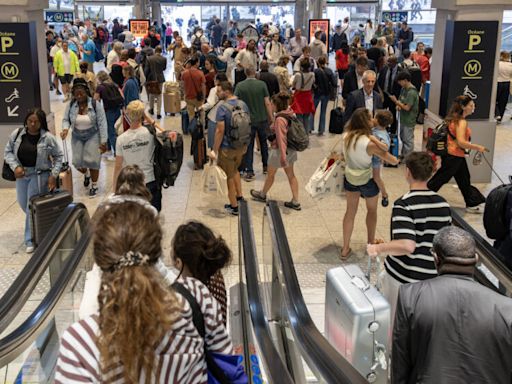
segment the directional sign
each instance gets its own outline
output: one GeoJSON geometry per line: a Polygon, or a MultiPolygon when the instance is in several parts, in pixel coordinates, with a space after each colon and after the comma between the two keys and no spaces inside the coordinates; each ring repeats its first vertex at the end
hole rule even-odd
{"type": "Polygon", "coordinates": [[[29,23],[0,23],[0,123],[22,123],[28,110],[32,108],[41,106],[41,102],[36,33],[35,22],[29,23]]]}
{"type": "Polygon", "coordinates": [[[45,21],[49,22],[50,23],[62,23],[73,22],[74,20],[74,13],[69,11],[64,12],[62,11],[51,11],[45,10],[45,21]]]}
{"type": "Polygon", "coordinates": [[[384,22],[388,21],[397,22],[407,22],[408,18],[408,12],[400,11],[384,11],[386,12],[382,12],[382,21],[384,22]]]}

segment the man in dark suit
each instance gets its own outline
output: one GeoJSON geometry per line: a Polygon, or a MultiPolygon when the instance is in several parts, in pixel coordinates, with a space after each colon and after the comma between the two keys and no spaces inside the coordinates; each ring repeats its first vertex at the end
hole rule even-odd
{"type": "Polygon", "coordinates": [[[371,48],[368,49],[366,53],[369,60],[373,60],[376,64],[378,67],[380,59],[384,56],[384,52],[381,48],[377,47],[377,45],[378,41],[375,37],[370,40],[371,48]]]}
{"type": "MultiPolygon", "coordinates": [[[[357,50],[357,58],[362,57],[366,58],[368,61],[368,69],[377,72],[377,62],[369,58],[367,54],[367,50],[363,47],[358,47],[357,50]]],[[[350,70],[354,68],[355,66],[354,64],[350,64],[349,69],[350,70]]]]}
{"type": "Polygon", "coordinates": [[[387,65],[382,68],[378,76],[378,85],[383,94],[384,99],[383,102],[383,106],[388,109],[393,114],[394,120],[389,129],[389,133],[396,134],[397,130],[396,107],[395,103],[392,102],[389,96],[393,95],[398,98],[400,95],[401,88],[400,84],[396,81],[397,75],[401,70],[398,64],[397,57],[393,55],[388,58],[387,65]]]}
{"type": "Polygon", "coordinates": [[[362,81],[363,73],[370,68],[368,68],[368,61],[365,57],[361,57],[356,59],[355,67],[351,69],[344,75],[344,79],[342,91],[342,97],[346,101],[350,93],[358,89],[362,88],[363,84],[362,81]]]}
{"type": "Polygon", "coordinates": [[[267,61],[263,60],[260,65],[260,71],[258,75],[259,80],[263,81],[266,85],[270,96],[271,97],[279,92],[279,82],[275,74],[269,72],[269,65],[267,61]]]}
{"type": "Polygon", "coordinates": [[[155,48],[155,54],[148,57],[147,58],[144,71],[146,79],[146,84],[149,82],[157,82],[159,91],[158,93],[154,94],[148,93],[150,110],[149,108],[150,115],[154,113],[154,104],[156,101],[157,117],[159,119],[161,119],[162,92],[162,86],[165,81],[164,71],[166,70],[167,63],[167,59],[161,55],[162,51],[161,45],[155,48]]]}
{"type": "Polygon", "coordinates": [[[355,110],[362,107],[367,108],[373,117],[376,111],[383,108],[382,98],[378,92],[374,90],[377,80],[375,72],[367,69],[363,74],[362,78],[363,84],[362,88],[351,92],[348,97],[344,114],[344,125],[346,124],[355,110]]]}

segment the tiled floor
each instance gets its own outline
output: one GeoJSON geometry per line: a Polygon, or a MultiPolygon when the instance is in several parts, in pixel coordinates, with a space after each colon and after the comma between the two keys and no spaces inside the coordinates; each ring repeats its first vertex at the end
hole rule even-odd
{"type": "MultiPolygon", "coordinates": [[[[282,207],[282,214],[301,286],[312,316],[319,328],[323,331],[323,308],[326,270],[341,263],[338,257],[342,243],[342,220],[345,209],[345,199],[341,196],[331,196],[321,199],[313,199],[306,194],[304,186],[323,158],[338,141],[339,136],[327,135],[322,137],[312,136],[310,148],[300,154],[296,166],[296,172],[299,180],[302,211],[298,212],[282,207]]],[[[166,263],[170,263],[170,243],[177,226],[188,220],[200,220],[224,237],[232,249],[235,256],[232,267],[227,271],[227,286],[236,283],[237,273],[234,273],[238,259],[238,222],[236,217],[226,215],[222,210],[225,201],[221,198],[204,194],[200,191],[201,171],[193,171],[193,159],[186,153],[183,166],[175,186],[163,191],[162,223],[165,230],[164,251],[166,263]]],[[[0,296],[4,289],[4,285],[28,262],[29,256],[24,253],[23,238],[24,215],[16,202],[15,189],[0,189],[0,281],[0,296]]],[[[75,200],[85,203],[92,214],[100,202],[111,192],[113,163],[103,159],[100,175],[100,192],[97,198],[89,199],[83,186],[81,177],[77,171],[73,172],[74,180],[75,200]]],[[[495,167],[499,174],[505,176],[511,173],[509,151],[512,146],[512,124],[508,122],[497,127],[495,161],[495,167]]],[[[355,254],[349,262],[357,262],[366,269],[366,259],[364,253],[366,241],[366,230],[364,222],[365,206],[362,200],[356,222],[351,246],[355,254]]],[[[383,177],[392,202],[407,190],[402,168],[383,168],[383,177]]],[[[250,202],[256,243],[259,253],[263,253],[263,204],[250,202]]],[[[278,171],[275,184],[269,194],[270,198],[278,200],[281,206],[283,201],[289,200],[291,195],[285,174],[278,171]]],[[[385,208],[380,207],[378,213],[377,237],[389,240],[389,227],[391,207],[385,208]]],[[[255,182],[243,183],[244,196],[248,197],[250,188],[261,188],[264,181],[259,152],[254,158],[256,174],[255,182]]],[[[463,207],[463,198],[454,185],[446,185],[440,192],[455,207],[463,207]]],[[[58,132],[65,105],[60,97],[51,93],[52,105],[58,132]]],[[[167,129],[180,130],[181,121],[179,116],[165,116],[160,123],[167,129]]],[[[482,232],[481,216],[465,215],[468,221],[482,232]]],[[[476,185],[485,193],[499,182],[493,175],[492,184],[476,185]]],[[[421,127],[417,127],[416,148],[420,148],[421,127]]],[[[185,148],[190,148],[190,136],[185,136],[185,148]]]]}

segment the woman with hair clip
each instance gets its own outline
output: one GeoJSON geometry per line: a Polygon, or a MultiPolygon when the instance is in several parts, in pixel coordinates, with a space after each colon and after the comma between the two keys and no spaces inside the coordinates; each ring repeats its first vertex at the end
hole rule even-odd
{"type": "Polygon", "coordinates": [[[55,383],[107,382],[112,383],[207,383],[207,369],[204,352],[206,343],[209,352],[231,353],[232,348],[230,339],[222,322],[217,304],[204,284],[194,278],[187,278],[185,284],[192,290],[201,308],[206,312],[205,318],[206,338],[202,339],[195,328],[189,302],[169,288],[155,266],[162,254],[163,231],[155,215],[155,208],[135,201],[109,202],[107,208],[99,213],[94,225],[93,239],[94,259],[102,272],[100,292],[98,298],[100,312],[71,325],[62,336],[55,376],[55,383]]]}
{"type": "MultiPolygon", "coordinates": [[[[188,282],[187,278],[192,277],[200,281],[207,286],[212,295],[217,301],[220,306],[220,311],[224,325],[227,323],[227,297],[224,279],[221,269],[226,267],[231,262],[232,254],[224,239],[221,236],[217,237],[210,228],[199,222],[191,221],[178,227],[174,236],[172,243],[172,255],[176,268],[181,271],[177,281],[181,283],[188,282]]],[[[204,313],[205,317],[209,314],[204,313]]]]}
{"type": "Polygon", "coordinates": [[[382,160],[393,165],[398,164],[398,160],[387,151],[387,146],[382,144],[379,139],[372,135],[373,121],[369,111],[365,108],[359,108],[355,110],[345,128],[345,132],[342,136],[343,142],[343,151],[346,164],[344,183],[346,194],[346,210],[343,220],[343,247],[341,253],[341,260],[347,260],[351,254],[350,242],[354,226],[355,217],[358,209],[360,196],[365,199],[367,211],[366,219],[367,235],[367,244],[375,243],[379,189],[372,176],[372,156],[376,156],[382,160]]]}
{"type": "Polygon", "coordinates": [[[471,143],[471,130],[468,125],[466,118],[474,112],[475,108],[475,102],[468,96],[463,95],[456,97],[445,120],[448,125],[448,154],[442,157],[441,167],[428,182],[428,188],[436,192],[453,177],[454,177],[457,184],[464,198],[466,209],[469,213],[481,213],[484,211],[479,206],[485,202],[485,198],[478,189],[471,185],[470,174],[465,157],[467,152],[474,150],[481,153],[488,152],[487,148],[481,145],[471,143]]]}
{"type": "Polygon", "coordinates": [[[301,206],[299,202],[299,193],[298,182],[294,172],[294,164],[297,159],[297,152],[288,147],[287,138],[289,119],[295,117],[294,111],[289,107],[290,95],[282,92],[272,97],[272,107],[275,114],[275,119],[271,128],[272,134],[268,138],[271,143],[271,149],[269,153],[268,166],[268,172],[262,191],[251,189],[250,194],[255,201],[266,202],[266,197],[268,192],[273,185],[276,173],[279,168],[283,168],[287,176],[292,193],[292,200],[284,203],[285,207],[297,210],[301,210],[301,206]]]}
{"type": "Polygon", "coordinates": [[[11,133],[4,151],[4,160],[13,172],[16,179],[16,194],[18,203],[26,216],[24,238],[27,253],[32,253],[34,249],[31,233],[29,215],[29,203],[30,197],[56,189],[56,180],[61,170],[63,155],[54,135],[48,131],[46,113],[40,109],[36,108],[30,110],[26,116],[22,128],[17,129],[11,133]]]}

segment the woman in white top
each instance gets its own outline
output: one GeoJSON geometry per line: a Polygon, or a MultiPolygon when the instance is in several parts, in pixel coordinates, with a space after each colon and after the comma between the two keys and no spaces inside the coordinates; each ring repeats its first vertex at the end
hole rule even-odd
{"type": "Polygon", "coordinates": [[[116,41],[113,45],[113,49],[108,53],[107,58],[107,63],[106,68],[109,73],[111,72],[112,66],[114,64],[120,61],[120,57],[123,47],[123,43],[116,41]]]}
{"type": "Polygon", "coordinates": [[[223,45],[224,49],[222,55],[219,55],[218,58],[221,62],[227,63],[226,76],[227,74],[227,80],[233,84],[234,82],[233,71],[236,65],[235,60],[235,50],[232,46],[231,40],[226,40],[223,45]]]}
{"type": "Polygon", "coordinates": [[[372,177],[372,156],[374,155],[391,164],[397,164],[398,160],[384,149],[379,140],[372,135],[373,122],[370,114],[366,108],[357,108],[346,126],[343,136],[343,151],[346,164],[344,183],[347,207],[343,221],[343,246],[340,259],[345,260],[351,255],[350,241],[354,226],[355,219],[361,195],[365,200],[367,209],[366,223],[367,229],[367,240],[369,244],[375,243],[375,238],[379,189],[372,177]]]}
{"type": "Polygon", "coordinates": [[[386,37],[382,37],[378,40],[380,40],[381,46],[383,50],[385,56],[386,62],[388,57],[395,54],[395,51],[393,46],[389,44],[388,43],[386,37]]]}
{"type": "Polygon", "coordinates": [[[215,79],[215,86],[211,88],[205,104],[204,103],[201,107],[202,110],[206,111],[206,117],[208,134],[207,141],[208,148],[213,149],[213,147],[216,129],[216,115],[219,102],[220,101],[217,94],[217,86],[222,82],[227,80],[227,75],[221,72],[216,74],[215,79]]]}
{"type": "Polygon", "coordinates": [[[364,27],[364,41],[366,48],[370,48],[371,46],[370,42],[373,37],[374,37],[375,33],[375,29],[373,25],[372,19],[368,19],[364,27]]]}
{"type": "Polygon", "coordinates": [[[503,51],[500,54],[500,60],[498,66],[498,74],[497,79],[498,83],[497,88],[496,105],[495,114],[497,122],[501,123],[503,116],[504,116],[510,93],[510,86],[512,78],[512,63],[510,62],[511,56],[509,52],[503,51]]]}

